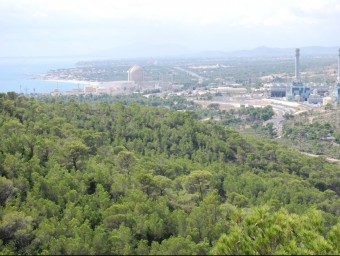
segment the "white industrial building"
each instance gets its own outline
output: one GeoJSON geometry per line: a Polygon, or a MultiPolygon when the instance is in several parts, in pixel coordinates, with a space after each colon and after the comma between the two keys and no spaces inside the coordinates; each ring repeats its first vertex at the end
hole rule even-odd
{"type": "Polygon", "coordinates": [[[141,84],[144,80],[144,73],[142,69],[139,65],[135,64],[137,65],[132,66],[127,72],[128,72],[128,81],[132,81],[139,84],[140,82],[141,84]]]}

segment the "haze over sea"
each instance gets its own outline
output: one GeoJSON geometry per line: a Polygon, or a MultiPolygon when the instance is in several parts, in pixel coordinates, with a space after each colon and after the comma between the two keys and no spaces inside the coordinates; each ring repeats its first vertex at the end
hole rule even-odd
{"type": "Polygon", "coordinates": [[[60,92],[64,92],[78,87],[82,88],[84,84],[80,84],[65,82],[50,81],[39,79],[39,76],[46,73],[50,70],[55,69],[75,67],[76,62],[80,59],[68,58],[44,57],[39,57],[37,58],[0,58],[0,92],[6,92],[13,91],[19,93],[31,94],[32,93],[48,93],[52,92],[54,88],[59,88],[60,92]]]}

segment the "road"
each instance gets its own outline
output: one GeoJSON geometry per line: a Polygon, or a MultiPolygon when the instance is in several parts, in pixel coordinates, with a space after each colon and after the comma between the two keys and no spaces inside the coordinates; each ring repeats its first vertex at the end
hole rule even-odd
{"type": "Polygon", "coordinates": [[[282,125],[281,123],[284,119],[284,113],[293,114],[294,111],[290,108],[282,106],[271,104],[269,104],[273,109],[275,113],[275,114],[272,119],[269,120],[264,123],[272,122],[273,123],[273,127],[277,130],[278,137],[280,138],[282,134],[282,125]]]}
{"type": "Polygon", "coordinates": [[[195,101],[196,103],[207,106],[208,105],[213,103],[221,105],[221,109],[230,108],[240,108],[242,104],[243,105],[245,106],[264,107],[270,105],[273,109],[275,113],[275,114],[272,119],[268,120],[264,124],[271,122],[273,123],[273,127],[277,130],[277,134],[280,136],[282,133],[282,126],[281,122],[285,119],[283,117],[285,113],[292,114],[297,113],[297,107],[301,106],[299,105],[289,105],[285,102],[276,101],[272,101],[265,99],[263,100],[245,100],[239,101],[235,100],[221,101],[195,101]],[[283,105],[286,104],[288,105],[283,105]]]}
{"type": "MultiPolygon", "coordinates": [[[[272,122],[274,127],[277,131],[278,138],[282,137],[282,122],[284,119],[284,114],[286,113],[294,115],[297,115],[302,113],[308,111],[309,107],[305,105],[297,103],[298,104],[290,104],[290,102],[281,102],[276,100],[272,101],[265,99],[260,101],[256,100],[245,100],[239,101],[232,99],[227,100],[229,101],[195,101],[196,103],[201,104],[207,106],[213,103],[221,105],[221,109],[225,109],[240,108],[242,105],[247,106],[262,107],[270,105],[274,109],[275,114],[272,118],[264,123],[272,122]]],[[[314,157],[322,157],[327,161],[333,163],[340,164],[340,160],[321,155],[317,155],[299,151],[303,154],[314,157]]]]}
{"type": "Polygon", "coordinates": [[[193,72],[189,70],[183,69],[185,68],[177,67],[173,67],[176,69],[186,73],[190,75],[199,79],[203,79],[205,78],[201,76],[196,73],[193,72]]]}
{"type": "Polygon", "coordinates": [[[335,163],[340,164],[340,160],[338,159],[331,158],[323,155],[318,155],[312,154],[305,152],[298,151],[301,153],[309,156],[315,157],[319,157],[323,158],[327,161],[331,163],[335,163]]]}

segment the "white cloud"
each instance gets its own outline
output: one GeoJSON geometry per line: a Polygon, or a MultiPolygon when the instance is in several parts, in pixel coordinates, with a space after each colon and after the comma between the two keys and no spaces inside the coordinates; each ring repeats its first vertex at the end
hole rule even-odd
{"type": "Polygon", "coordinates": [[[264,26],[274,26],[289,25],[297,23],[316,23],[321,22],[320,16],[331,15],[340,15],[340,1],[332,0],[229,0],[157,0],[126,0],[122,1],[118,0],[60,0],[56,1],[36,0],[6,0],[0,2],[0,15],[4,17],[9,17],[13,19],[25,19],[31,22],[46,22],[56,19],[62,21],[62,16],[68,21],[76,20],[87,23],[92,22],[96,23],[103,22],[115,22],[128,19],[139,19],[148,21],[163,22],[175,22],[187,25],[209,25],[220,24],[249,27],[264,26]]]}
{"type": "Polygon", "coordinates": [[[78,50],[83,46],[84,49],[106,48],[112,45],[120,45],[129,42],[146,42],[150,41],[167,42],[211,48],[219,45],[231,47],[255,47],[261,44],[274,46],[278,45],[295,44],[306,41],[305,45],[326,43],[337,44],[340,40],[339,35],[334,31],[340,23],[340,0],[171,0],[57,0],[0,0],[0,33],[3,40],[0,41],[0,50],[15,52],[14,47],[29,41],[36,42],[44,42],[44,49],[48,50],[49,45],[53,46],[54,51],[59,44],[61,49],[69,48],[72,52],[71,45],[79,45],[78,50]]]}
{"type": "Polygon", "coordinates": [[[335,0],[255,0],[171,0],[173,1],[165,0],[126,0],[122,1],[114,0],[60,0],[56,1],[36,0],[27,0],[5,1],[0,4],[0,10],[1,14],[11,11],[13,13],[17,12],[18,15],[31,16],[38,19],[43,19],[50,17],[59,16],[59,14],[76,18],[94,20],[114,20],[134,18],[139,18],[147,20],[204,24],[230,23],[241,24],[248,26],[257,25],[281,25],[286,22],[290,22],[303,21],[305,17],[300,15],[312,16],[322,13],[328,13],[339,12],[339,2],[335,0]]]}

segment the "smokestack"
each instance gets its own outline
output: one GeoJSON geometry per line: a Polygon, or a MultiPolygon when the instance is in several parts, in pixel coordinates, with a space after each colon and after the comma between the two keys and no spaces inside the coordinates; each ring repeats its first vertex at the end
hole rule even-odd
{"type": "Polygon", "coordinates": [[[300,49],[298,48],[296,49],[296,53],[295,58],[296,56],[295,63],[295,80],[296,82],[300,82],[300,73],[299,69],[300,69],[299,65],[300,49]]]}
{"type": "Polygon", "coordinates": [[[339,48],[338,61],[338,76],[337,79],[339,83],[340,81],[340,50],[339,48]]]}

